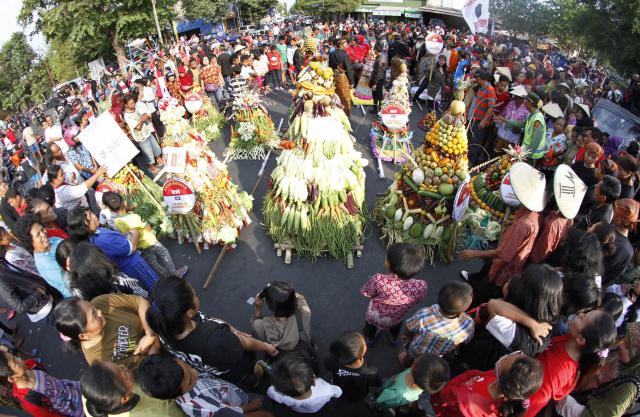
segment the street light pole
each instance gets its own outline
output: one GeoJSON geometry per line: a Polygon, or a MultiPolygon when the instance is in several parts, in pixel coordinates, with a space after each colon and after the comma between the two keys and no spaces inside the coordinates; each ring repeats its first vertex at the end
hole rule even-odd
{"type": "Polygon", "coordinates": [[[159,42],[161,46],[164,46],[163,39],[157,13],[156,6],[156,0],[151,0],[153,11],[154,18],[158,36],[159,42]]]}

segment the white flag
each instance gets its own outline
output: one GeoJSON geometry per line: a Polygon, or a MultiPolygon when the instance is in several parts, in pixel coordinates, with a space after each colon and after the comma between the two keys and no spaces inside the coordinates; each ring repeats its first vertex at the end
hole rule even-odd
{"type": "Polygon", "coordinates": [[[471,31],[473,34],[480,33],[486,33],[489,25],[489,0],[467,0],[462,8],[462,13],[464,18],[469,26],[471,31]]]}

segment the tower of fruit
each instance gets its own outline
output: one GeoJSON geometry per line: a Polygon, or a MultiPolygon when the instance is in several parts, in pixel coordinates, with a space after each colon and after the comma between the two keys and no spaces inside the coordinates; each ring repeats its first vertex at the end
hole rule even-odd
{"type": "Polygon", "coordinates": [[[231,159],[264,159],[268,151],[277,146],[279,140],[278,135],[272,120],[267,111],[262,104],[259,94],[255,88],[245,87],[242,94],[234,99],[233,105],[235,125],[232,127],[230,143],[224,155],[231,159]]]}
{"type": "Polygon", "coordinates": [[[514,147],[510,146],[504,150],[505,154],[498,158],[496,158],[485,165],[479,173],[471,178],[470,185],[471,198],[470,203],[471,207],[480,208],[488,212],[496,219],[503,219],[507,210],[507,204],[502,200],[500,189],[503,179],[508,173],[513,163],[518,162],[524,162],[528,156],[524,149],[518,146],[514,147]]]}
{"type": "Polygon", "coordinates": [[[467,142],[465,122],[465,106],[461,100],[463,92],[461,89],[455,91],[455,99],[447,111],[426,136],[424,144],[413,152],[410,159],[397,174],[387,193],[378,200],[374,209],[374,218],[381,228],[388,244],[399,242],[412,242],[424,245],[430,260],[437,254],[445,261],[451,261],[457,238],[457,224],[451,220],[451,211],[455,194],[459,186],[464,182],[468,175],[467,142]]]}
{"type": "Polygon", "coordinates": [[[283,150],[271,175],[269,192],[265,198],[263,211],[265,224],[279,251],[283,249],[310,257],[318,257],[326,250],[333,257],[346,260],[352,260],[354,249],[360,247],[364,228],[367,220],[364,198],[365,174],[363,168],[368,163],[353,147],[355,141],[351,134],[350,122],[340,107],[340,101],[335,94],[332,71],[318,54],[300,72],[294,93],[288,135],[281,143],[283,150]]]}
{"type": "Polygon", "coordinates": [[[393,81],[391,88],[385,97],[382,105],[381,120],[377,120],[373,122],[370,135],[372,151],[377,159],[384,161],[392,161],[395,163],[403,163],[407,160],[405,155],[411,153],[411,141],[413,133],[409,128],[409,115],[411,111],[408,94],[408,79],[405,67],[403,72],[393,81]]]}

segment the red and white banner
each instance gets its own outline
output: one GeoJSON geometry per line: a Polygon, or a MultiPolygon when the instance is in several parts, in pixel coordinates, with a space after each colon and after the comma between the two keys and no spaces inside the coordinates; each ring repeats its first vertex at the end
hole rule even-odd
{"type": "Polygon", "coordinates": [[[489,26],[489,0],[466,0],[462,8],[462,14],[470,29],[473,34],[480,33],[486,33],[489,26]]]}

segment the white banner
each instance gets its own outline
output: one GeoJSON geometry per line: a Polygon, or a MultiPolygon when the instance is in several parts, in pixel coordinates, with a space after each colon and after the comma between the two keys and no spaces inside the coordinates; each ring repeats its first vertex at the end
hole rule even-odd
{"type": "Polygon", "coordinates": [[[127,136],[116,122],[110,112],[105,111],[84,129],[78,136],[79,139],[85,147],[95,159],[98,164],[106,166],[108,176],[112,177],[137,155],[139,151],[131,142],[127,136]]]}
{"type": "Polygon", "coordinates": [[[89,62],[88,65],[91,76],[92,79],[98,81],[104,74],[106,69],[105,64],[103,58],[99,58],[99,59],[89,62]]]}
{"type": "Polygon", "coordinates": [[[467,0],[462,7],[462,13],[465,20],[469,26],[471,31],[473,34],[480,33],[486,33],[489,25],[489,0],[467,0]]]}

